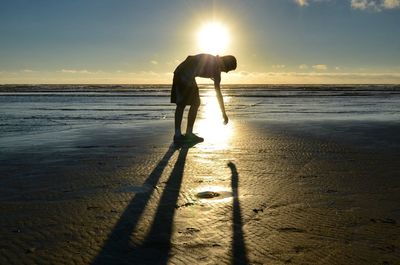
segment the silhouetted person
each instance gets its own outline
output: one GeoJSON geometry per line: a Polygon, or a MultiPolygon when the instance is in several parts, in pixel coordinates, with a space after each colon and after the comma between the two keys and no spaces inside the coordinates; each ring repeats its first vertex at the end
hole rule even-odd
{"type": "Polygon", "coordinates": [[[194,134],[193,129],[194,124],[200,104],[199,90],[196,82],[195,77],[211,78],[214,82],[214,86],[224,121],[224,125],[228,123],[228,116],[226,115],[224,103],[220,88],[221,76],[221,72],[228,72],[237,68],[237,62],[235,57],[230,55],[221,57],[208,54],[197,54],[199,55],[189,56],[175,69],[171,94],[171,103],[176,103],[175,120],[175,127],[174,142],[202,142],[204,139],[194,134]],[[184,110],[187,105],[190,105],[187,124],[186,134],[182,136],[181,129],[181,124],[184,110]]]}

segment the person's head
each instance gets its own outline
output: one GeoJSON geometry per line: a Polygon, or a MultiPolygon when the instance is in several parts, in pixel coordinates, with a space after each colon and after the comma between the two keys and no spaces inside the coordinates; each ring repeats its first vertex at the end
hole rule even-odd
{"type": "Polygon", "coordinates": [[[227,55],[227,56],[218,57],[220,58],[221,67],[221,71],[228,72],[232,70],[235,70],[237,66],[237,61],[235,57],[231,55],[227,55]]]}

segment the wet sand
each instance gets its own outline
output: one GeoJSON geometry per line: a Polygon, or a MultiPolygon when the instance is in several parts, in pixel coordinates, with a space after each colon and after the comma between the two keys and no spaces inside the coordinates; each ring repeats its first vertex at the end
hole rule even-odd
{"type": "Polygon", "coordinates": [[[171,145],[171,121],[157,122],[137,127],[118,127],[86,128],[57,133],[39,134],[29,139],[13,139],[15,143],[1,147],[0,164],[0,264],[400,264],[400,258],[400,123],[361,121],[288,122],[252,121],[234,120],[222,135],[213,132],[219,128],[212,127],[204,142],[190,148],[184,147],[178,149],[171,145]]]}

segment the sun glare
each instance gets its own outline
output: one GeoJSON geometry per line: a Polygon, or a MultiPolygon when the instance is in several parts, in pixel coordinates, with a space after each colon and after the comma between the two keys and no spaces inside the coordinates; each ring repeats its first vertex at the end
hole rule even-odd
{"type": "MultiPolygon", "coordinates": [[[[205,149],[220,150],[228,148],[233,132],[233,123],[231,120],[227,125],[223,125],[223,121],[221,113],[218,102],[215,96],[215,91],[209,91],[202,99],[203,105],[201,111],[202,111],[200,119],[196,124],[196,132],[207,140],[208,145],[204,147],[205,149]]],[[[228,103],[230,100],[229,96],[224,98],[225,103],[228,103]]]]}
{"type": "Polygon", "coordinates": [[[221,54],[226,51],[229,45],[230,39],[229,32],[227,28],[223,24],[216,22],[209,22],[211,23],[204,24],[198,33],[198,45],[202,53],[203,52],[208,53],[216,55],[221,54]]]}

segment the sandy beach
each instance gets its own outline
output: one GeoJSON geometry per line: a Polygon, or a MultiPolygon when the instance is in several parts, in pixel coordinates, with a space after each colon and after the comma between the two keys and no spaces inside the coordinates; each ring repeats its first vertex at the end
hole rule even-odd
{"type": "Polygon", "coordinates": [[[192,147],[177,148],[171,145],[171,121],[160,121],[133,127],[113,126],[72,130],[50,134],[37,134],[36,145],[17,145],[12,148],[2,148],[0,198],[0,264],[398,264],[400,260],[399,250],[400,236],[400,189],[399,166],[400,124],[384,122],[283,122],[234,120],[219,133],[202,131],[200,119],[197,129],[207,140],[192,147]]]}

